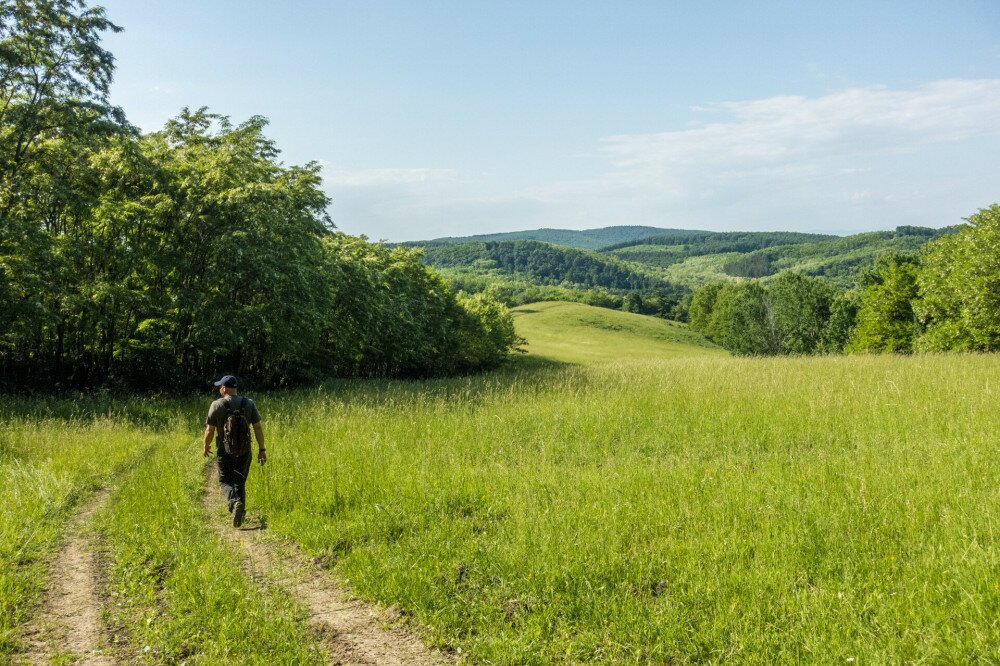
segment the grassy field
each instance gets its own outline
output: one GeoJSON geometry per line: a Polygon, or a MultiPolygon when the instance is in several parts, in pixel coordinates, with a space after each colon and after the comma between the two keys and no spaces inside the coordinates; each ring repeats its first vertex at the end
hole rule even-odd
{"type": "MultiPolygon", "coordinates": [[[[533,304],[515,315],[531,355],[491,375],[426,382],[343,381],[317,389],[255,396],[266,421],[271,462],[251,473],[250,509],[274,535],[297,542],[365,598],[396,606],[427,641],[478,663],[959,663],[1000,661],[1000,463],[997,456],[999,357],[974,355],[731,359],[679,327],[634,315],[567,304],[533,304]]],[[[158,421],[133,405],[110,415],[97,408],[70,417],[36,412],[25,401],[4,402],[0,470],[8,488],[19,482],[17,513],[4,512],[4,572],[14,562],[15,579],[34,582],[1,587],[8,655],[40,583],[44,562],[77,495],[106,482],[116,488],[97,525],[110,554],[109,592],[125,599],[108,624],[144,617],[124,634],[130,645],[153,662],[211,663],[229,650],[251,650],[259,663],[318,659],[294,601],[241,576],[234,564],[214,583],[207,562],[227,562],[197,506],[204,478],[196,441],[205,401],[160,401],[158,421]],[[235,603],[243,615],[273,624],[259,643],[243,640],[235,627],[217,617],[235,603]],[[68,417],[79,435],[65,441],[56,430],[68,417]],[[48,449],[57,441],[74,451],[64,463],[48,449]],[[36,542],[25,536],[35,528],[46,536],[36,542]],[[35,443],[36,426],[51,435],[35,443]],[[55,474],[63,485],[37,480],[55,474]]],[[[49,410],[72,410],[71,400],[49,410]]]]}
{"type": "Polygon", "coordinates": [[[576,364],[605,364],[611,362],[644,362],[674,359],[681,357],[727,354],[682,324],[662,319],[565,302],[540,302],[513,309],[518,332],[528,341],[526,349],[533,358],[576,364]]]}

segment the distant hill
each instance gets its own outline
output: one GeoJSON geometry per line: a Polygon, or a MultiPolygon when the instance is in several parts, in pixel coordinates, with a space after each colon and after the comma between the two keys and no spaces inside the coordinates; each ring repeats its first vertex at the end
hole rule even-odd
{"type": "Polygon", "coordinates": [[[466,237],[491,240],[442,239],[405,245],[423,247],[425,263],[442,270],[457,288],[476,293],[493,285],[502,286],[510,304],[529,302],[526,298],[563,299],[670,317],[676,305],[690,289],[711,281],[755,278],[767,280],[785,270],[822,277],[841,288],[853,288],[860,270],[873,263],[877,256],[887,253],[914,254],[933,238],[952,232],[956,227],[937,229],[904,225],[892,231],[877,231],[844,236],[790,232],[720,232],[658,229],[651,227],[613,227],[586,231],[544,230],[466,237]],[[601,247],[596,250],[568,246],[586,242],[601,247]],[[521,235],[534,235],[547,240],[510,240],[521,235]],[[631,306],[622,301],[628,293],[633,293],[631,306]],[[648,233],[632,240],[606,241],[648,233]]]}
{"type": "Polygon", "coordinates": [[[952,231],[952,227],[941,229],[907,226],[891,231],[866,232],[843,237],[785,232],[732,232],[652,237],[631,243],[623,243],[607,249],[605,253],[626,261],[637,270],[654,274],[672,282],[694,286],[708,281],[744,278],[766,278],[785,270],[791,270],[809,275],[825,277],[843,287],[852,287],[859,268],[874,261],[876,256],[889,252],[908,254],[914,253],[930,240],[952,231]]]}
{"type": "Polygon", "coordinates": [[[517,333],[527,340],[526,350],[532,355],[568,363],[590,364],[614,362],[634,362],[697,355],[723,355],[727,353],[681,323],[661,319],[654,317],[600,308],[578,303],[554,302],[539,302],[513,309],[517,333]]]}
{"type": "Polygon", "coordinates": [[[476,235],[461,237],[447,237],[426,241],[413,241],[402,244],[426,246],[442,243],[455,243],[522,240],[533,240],[583,249],[597,250],[612,245],[632,242],[659,235],[664,236],[697,233],[689,230],[669,229],[641,226],[615,226],[588,230],[543,229],[476,235]]]}
{"type": "Polygon", "coordinates": [[[497,270],[505,274],[522,276],[540,284],[569,284],[587,288],[594,287],[629,290],[654,288],[667,286],[665,280],[632,268],[615,257],[580,249],[561,246],[539,241],[516,240],[454,243],[434,243],[424,247],[424,263],[439,268],[460,268],[487,271],[497,270]]]}

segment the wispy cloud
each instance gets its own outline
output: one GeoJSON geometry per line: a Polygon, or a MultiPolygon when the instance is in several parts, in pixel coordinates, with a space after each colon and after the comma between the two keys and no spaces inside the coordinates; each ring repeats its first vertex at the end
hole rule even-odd
{"type": "Polygon", "coordinates": [[[605,151],[619,168],[656,166],[662,168],[714,165],[764,164],[805,158],[814,159],[837,154],[859,154],[891,150],[912,150],[923,144],[959,140],[986,134],[1000,134],[1000,80],[947,80],[937,82],[909,91],[896,91],[881,87],[856,88],[835,92],[821,97],[781,96],[749,101],[727,102],[695,109],[699,113],[719,114],[727,118],[690,129],[651,134],[611,136],[602,141],[605,151]]]}

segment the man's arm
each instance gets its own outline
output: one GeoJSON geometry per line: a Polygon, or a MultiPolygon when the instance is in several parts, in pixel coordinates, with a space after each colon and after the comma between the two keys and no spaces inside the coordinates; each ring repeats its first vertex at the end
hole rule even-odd
{"type": "Polygon", "coordinates": [[[211,425],[207,425],[204,432],[203,437],[204,446],[203,455],[206,457],[210,456],[210,448],[215,436],[215,427],[211,425]]]}
{"type": "Polygon", "coordinates": [[[258,458],[259,464],[263,465],[266,461],[266,453],[263,430],[260,422],[258,422],[253,424],[254,435],[258,445],[258,458]]]}

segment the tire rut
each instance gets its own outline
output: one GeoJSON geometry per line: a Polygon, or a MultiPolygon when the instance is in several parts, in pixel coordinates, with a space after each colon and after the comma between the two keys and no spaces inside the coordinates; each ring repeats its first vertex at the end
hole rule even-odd
{"type": "Polygon", "coordinates": [[[385,627],[390,621],[389,617],[373,605],[354,599],[323,570],[292,545],[279,543],[276,539],[269,539],[263,526],[246,524],[238,529],[220,520],[223,502],[218,490],[216,465],[209,466],[206,492],[203,503],[211,525],[222,540],[238,546],[249,574],[255,579],[268,581],[285,590],[308,612],[307,621],[313,633],[325,648],[333,663],[362,666],[422,666],[454,664],[454,660],[425,646],[418,637],[399,627],[385,627]]]}
{"type": "Polygon", "coordinates": [[[51,561],[46,586],[38,612],[28,623],[26,634],[29,651],[23,656],[30,664],[48,664],[57,658],[69,658],[79,666],[103,666],[115,664],[115,660],[103,652],[106,648],[102,633],[100,618],[101,605],[99,564],[93,535],[88,532],[87,527],[92,518],[108,502],[109,492],[103,489],[94,494],[72,518],[67,529],[65,540],[57,554],[51,561]]]}

